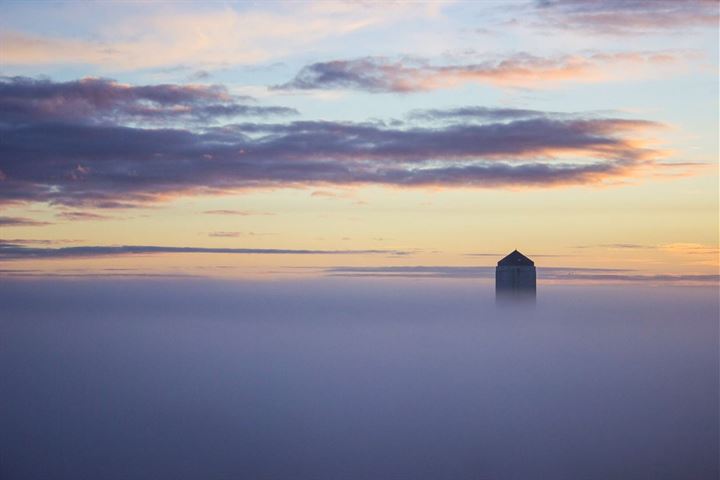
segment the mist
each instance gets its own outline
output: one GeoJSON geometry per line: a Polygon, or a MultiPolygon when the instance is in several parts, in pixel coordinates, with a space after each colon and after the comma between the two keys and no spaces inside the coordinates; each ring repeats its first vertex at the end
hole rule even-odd
{"type": "Polygon", "coordinates": [[[345,278],[266,281],[131,278],[125,279],[0,279],[0,479],[42,479],[428,479],[713,479],[718,477],[718,299],[716,287],[539,285],[536,304],[496,305],[492,284],[472,279],[345,278]]]}

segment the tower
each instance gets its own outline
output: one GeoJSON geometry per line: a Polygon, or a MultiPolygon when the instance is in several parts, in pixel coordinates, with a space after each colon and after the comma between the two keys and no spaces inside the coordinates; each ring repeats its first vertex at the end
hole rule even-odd
{"type": "Polygon", "coordinates": [[[534,299],[536,295],[536,270],[533,261],[515,249],[514,251],[509,254],[497,263],[496,272],[496,298],[525,298],[534,299]]]}

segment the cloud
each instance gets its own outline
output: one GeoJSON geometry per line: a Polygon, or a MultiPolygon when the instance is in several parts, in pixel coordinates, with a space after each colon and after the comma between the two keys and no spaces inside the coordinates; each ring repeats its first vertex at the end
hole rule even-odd
{"type": "Polygon", "coordinates": [[[22,217],[18,217],[0,216],[0,226],[4,227],[21,226],[40,226],[51,225],[51,222],[39,221],[33,219],[22,217]]]}
{"type": "MultiPolygon", "coordinates": [[[[622,269],[583,268],[579,267],[547,267],[538,269],[538,278],[542,280],[570,281],[575,282],[627,282],[650,283],[695,283],[716,284],[720,282],[720,275],[708,274],[684,274],[680,275],[664,274],[638,274],[622,269]]],[[[322,270],[326,276],[357,277],[410,278],[495,278],[495,267],[475,266],[395,266],[373,267],[351,267],[339,266],[322,270]]]]}
{"type": "MultiPolygon", "coordinates": [[[[334,276],[386,276],[409,277],[440,278],[495,278],[495,266],[397,266],[363,267],[338,266],[323,270],[326,274],[334,276]]],[[[620,269],[592,268],[575,268],[548,267],[537,270],[542,278],[554,278],[559,275],[571,274],[579,272],[595,274],[624,272],[628,270],[620,269]]]]}
{"type": "Polygon", "coordinates": [[[224,209],[219,209],[215,210],[208,210],[203,212],[204,214],[217,215],[227,215],[240,216],[263,215],[273,215],[272,213],[266,212],[259,212],[242,210],[224,209]]]}
{"type": "Polygon", "coordinates": [[[606,0],[602,1],[572,0],[536,0],[536,9],[543,26],[581,31],[585,34],[589,31],[598,34],[622,35],[633,34],[645,34],[655,32],[665,32],[670,29],[717,28],[718,20],[718,0],[606,0]]]}
{"type": "Polygon", "coordinates": [[[654,283],[691,283],[714,284],[720,283],[720,275],[712,274],[640,274],[636,275],[626,274],[592,274],[568,272],[564,274],[557,274],[551,275],[545,278],[557,280],[584,281],[621,282],[654,283]]]}
{"type": "Polygon", "coordinates": [[[71,212],[62,212],[56,215],[59,217],[66,220],[77,221],[84,221],[89,220],[93,221],[102,220],[112,219],[113,217],[105,215],[97,214],[88,212],[80,211],[75,211],[71,212]]]}
{"type": "Polygon", "coordinates": [[[302,67],[293,79],[285,83],[270,88],[277,90],[332,90],[336,89],[355,90],[373,93],[409,93],[447,88],[472,83],[504,87],[536,88],[564,82],[582,82],[607,80],[614,75],[613,69],[625,79],[635,69],[648,65],[665,64],[675,61],[677,56],[671,52],[627,52],[623,53],[602,53],[541,57],[525,53],[519,53],[478,63],[437,65],[423,59],[393,59],[385,57],[369,57],[313,63],[302,67]]]}
{"type": "Polygon", "coordinates": [[[134,278],[205,278],[204,276],[196,274],[184,273],[154,273],[135,271],[137,272],[119,272],[109,269],[99,272],[94,272],[90,270],[85,270],[73,269],[73,271],[54,271],[30,269],[0,269],[0,275],[11,277],[24,277],[45,279],[50,278],[123,278],[127,277],[134,278]]]}
{"type": "Polygon", "coordinates": [[[621,249],[643,249],[654,248],[646,245],[635,244],[623,243],[616,243],[614,244],[606,244],[601,246],[608,248],[621,249]]]}
{"type": "Polygon", "coordinates": [[[584,245],[577,245],[572,248],[580,249],[597,248],[616,249],[654,249],[657,247],[653,245],[638,244],[626,243],[613,243],[611,244],[606,244],[584,245]]]}
{"type": "Polygon", "coordinates": [[[712,255],[717,256],[720,251],[720,248],[716,245],[706,245],[695,243],[672,243],[660,245],[657,248],[665,252],[683,255],[712,255]]]}
{"type": "Polygon", "coordinates": [[[409,118],[419,120],[461,120],[500,121],[555,117],[560,118],[561,114],[554,112],[545,112],[536,110],[508,108],[492,108],[480,106],[463,107],[443,109],[424,109],[411,111],[408,115],[409,118]]]}
{"type": "Polygon", "coordinates": [[[248,105],[252,98],[233,96],[222,86],[183,85],[167,84],[136,86],[122,84],[109,79],[89,78],[64,82],[53,82],[47,79],[36,79],[25,77],[0,77],[0,109],[3,113],[0,119],[3,123],[16,124],[27,124],[45,122],[72,122],[86,124],[103,124],[129,122],[171,123],[192,120],[205,122],[240,116],[261,116],[298,114],[296,110],[287,107],[248,105]]]}
{"type": "Polygon", "coordinates": [[[4,245],[7,246],[11,245],[15,246],[20,245],[36,244],[43,245],[51,245],[73,243],[77,243],[81,240],[63,239],[0,239],[0,245],[4,245]]]}
{"type": "MultiPolygon", "coordinates": [[[[269,8],[244,5],[229,6],[211,5],[200,10],[180,4],[171,12],[161,6],[147,5],[130,16],[120,5],[104,3],[96,7],[92,4],[82,5],[84,15],[68,15],[67,28],[74,33],[72,37],[36,32],[5,29],[0,33],[3,65],[58,65],[77,64],[96,65],[112,71],[163,67],[187,64],[210,68],[232,64],[254,64],[284,57],[293,53],[303,53],[313,45],[381,25],[435,15],[440,2],[425,7],[403,2],[376,4],[364,2],[304,2],[300,10],[291,4],[274,4],[269,8]],[[117,12],[111,26],[83,26],[79,18],[93,14],[112,15],[117,12]]],[[[41,9],[36,15],[47,15],[41,9]]]]}
{"type": "MultiPolygon", "coordinates": [[[[648,146],[642,135],[660,125],[646,120],[574,115],[559,116],[552,113],[513,118],[508,111],[495,114],[507,120],[495,121],[489,109],[474,109],[481,122],[470,121],[471,108],[454,122],[390,126],[380,122],[298,121],[281,123],[243,123],[156,128],[131,122],[95,122],[98,114],[93,111],[62,117],[51,111],[43,118],[43,109],[33,109],[35,98],[16,96],[22,100],[14,111],[0,110],[0,185],[0,203],[45,202],[79,207],[124,208],[172,199],[180,195],[225,194],[247,189],[308,186],[383,185],[397,187],[545,187],[613,183],[653,168],[664,153],[648,146]],[[23,122],[16,122],[17,111],[32,111],[23,122]]],[[[459,116],[456,109],[448,117],[459,116]]]]}
{"type": "Polygon", "coordinates": [[[275,235],[272,233],[266,233],[248,232],[226,231],[218,231],[214,232],[207,233],[209,237],[218,237],[235,238],[243,236],[258,236],[275,235]]]}
{"type": "Polygon", "coordinates": [[[595,248],[600,248],[626,250],[657,250],[674,254],[707,255],[716,255],[720,249],[716,246],[699,244],[697,243],[674,243],[654,245],[644,244],[622,243],[603,244],[591,245],[580,245],[573,247],[578,249],[595,248]]]}
{"type": "Polygon", "coordinates": [[[197,70],[188,76],[188,80],[195,82],[198,81],[205,80],[209,79],[212,75],[208,72],[204,70],[197,70]]]}
{"type": "Polygon", "coordinates": [[[495,267],[461,266],[399,266],[377,267],[350,267],[340,266],[325,269],[324,273],[329,276],[358,277],[392,277],[415,278],[494,278],[495,272],[495,267]]]}
{"type": "Polygon", "coordinates": [[[235,238],[244,235],[242,232],[235,232],[219,231],[217,232],[210,232],[207,236],[214,237],[222,237],[235,238]]]}
{"type": "Polygon", "coordinates": [[[0,260],[43,259],[135,255],[170,254],[226,254],[293,255],[396,255],[400,256],[409,255],[410,252],[399,250],[326,250],[296,249],[230,248],[179,247],[165,246],[86,246],[51,248],[37,248],[0,242],[0,260]]]}

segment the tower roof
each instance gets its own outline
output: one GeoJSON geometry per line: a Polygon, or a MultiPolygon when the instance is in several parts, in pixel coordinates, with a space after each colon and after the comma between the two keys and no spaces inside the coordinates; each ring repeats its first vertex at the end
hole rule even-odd
{"type": "Polygon", "coordinates": [[[534,266],[534,262],[524,255],[517,250],[515,250],[509,254],[502,259],[496,264],[499,266],[534,266]]]}

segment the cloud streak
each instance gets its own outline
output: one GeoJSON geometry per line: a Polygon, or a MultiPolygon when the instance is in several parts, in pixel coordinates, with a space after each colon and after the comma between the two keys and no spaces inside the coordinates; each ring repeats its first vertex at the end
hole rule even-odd
{"type": "Polygon", "coordinates": [[[0,260],[44,259],[139,255],[172,254],[234,254],[257,255],[396,255],[401,256],[410,254],[410,252],[399,250],[323,250],[299,249],[230,248],[181,247],[163,246],[87,246],[48,248],[39,248],[29,247],[19,244],[0,242],[0,260]]]}
{"type": "Polygon", "coordinates": [[[224,209],[218,209],[214,210],[208,210],[203,212],[204,214],[215,215],[243,216],[252,216],[257,215],[268,216],[273,214],[269,212],[259,212],[242,210],[224,209]]]}
{"type": "Polygon", "coordinates": [[[113,217],[89,212],[79,211],[73,211],[71,212],[62,212],[56,215],[64,220],[77,221],[88,221],[107,220],[115,218],[113,217]]]}
{"type": "Polygon", "coordinates": [[[562,82],[592,82],[612,78],[612,68],[623,67],[622,76],[628,76],[629,69],[656,64],[666,64],[677,60],[676,55],[668,52],[627,52],[611,54],[601,53],[582,55],[567,55],[555,57],[541,57],[525,53],[521,53],[477,63],[437,65],[422,59],[395,59],[384,57],[369,57],[312,63],[301,68],[293,79],[285,83],[270,88],[277,90],[354,90],[372,93],[411,93],[453,87],[470,83],[506,87],[538,88],[562,82]]]}
{"type": "Polygon", "coordinates": [[[599,248],[619,250],[656,250],[678,254],[705,255],[717,254],[719,250],[717,246],[694,243],[685,243],[680,242],[655,245],[627,243],[599,244],[595,245],[580,245],[573,247],[578,249],[599,248]]]}
{"type": "Polygon", "coordinates": [[[260,236],[275,235],[272,233],[265,233],[249,232],[227,231],[216,231],[214,232],[209,232],[208,235],[210,237],[218,237],[235,238],[243,236],[260,236]]]}
{"type": "Polygon", "coordinates": [[[0,216],[0,226],[4,227],[25,226],[42,226],[51,225],[51,222],[40,221],[29,218],[21,217],[0,216]]]}
{"type": "Polygon", "coordinates": [[[508,108],[494,108],[479,106],[462,107],[443,109],[425,109],[412,111],[407,115],[411,119],[417,120],[474,121],[511,121],[551,117],[560,118],[561,114],[554,112],[545,112],[537,110],[508,108]]]}
{"type": "Polygon", "coordinates": [[[65,239],[4,239],[0,239],[0,245],[42,245],[54,245],[72,243],[79,243],[81,240],[65,239]]]}

